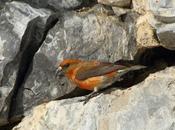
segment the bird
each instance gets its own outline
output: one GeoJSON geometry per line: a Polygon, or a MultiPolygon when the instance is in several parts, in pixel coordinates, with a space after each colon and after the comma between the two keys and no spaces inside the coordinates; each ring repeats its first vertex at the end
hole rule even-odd
{"type": "Polygon", "coordinates": [[[82,89],[93,91],[84,99],[85,103],[92,97],[98,93],[101,90],[108,87],[114,83],[122,80],[122,76],[130,71],[139,70],[145,68],[145,66],[141,65],[135,65],[131,66],[131,65],[128,66],[120,64],[109,62],[105,62],[97,60],[90,60],[72,59],[64,59],[58,64],[56,73],[60,75],[61,74],[65,75],[70,81],[78,87],[82,89]]]}

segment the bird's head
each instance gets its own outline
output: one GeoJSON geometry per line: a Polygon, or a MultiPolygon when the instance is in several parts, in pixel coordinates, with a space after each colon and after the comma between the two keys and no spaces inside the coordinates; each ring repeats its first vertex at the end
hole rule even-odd
{"type": "Polygon", "coordinates": [[[60,70],[61,69],[65,69],[69,67],[71,65],[79,63],[81,60],[77,59],[64,59],[59,65],[60,70]]]}
{"type": "Polygon", "coordinates": [[[71,66],[77,64],[81,62],[81,60],[77,59],[64,59],[58,66],[56,74],[58,74],[60,72],[64,72],[71,66]]]}

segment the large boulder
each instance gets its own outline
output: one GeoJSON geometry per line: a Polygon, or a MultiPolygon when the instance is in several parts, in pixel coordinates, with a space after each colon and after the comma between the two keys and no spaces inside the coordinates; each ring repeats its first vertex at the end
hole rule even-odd
{"type": "MultiPolygon", "coordinates": [[[[119,59],[125,58],[128,59],[132,59],[136,49],[134,40],[133,39],[134,32],[133,28],[133,23],[126,22],[126,24],[121,22],[115,17],[111,15],[106,14],[105,12],[109,11],[102,6],[98,6],[86,12],[66,12],[62,14],[60,19],[53,29],[50,30],[44,42],[40,48],[34,56],[32,69],[30,74],[21,88],[20,92],[17,97],[17,100],[20,100],[22,96],[22,101],[16,106],[23,106],[18,108],[16,108],[18,113],[25,111],[32,107],[42,103],[47,102],[51,100],[59,98],[73,91],[74,87],[64,78],[56,78],[55,74],[57,66],[63,58],[69,58],[92,59],[96,59],[104,61],[109,61],[113,62],[119,59]],[[100,10],[107,10],[103,12],[100,10]]],[[[15,116],[19,114],[14,113],[15,116]]]]}
{"type": "Polygon", "coordinates": [[[6,3],[6,4],[0,12],[0,63],[0,83],[1,81],[0,88],[0,125],[2,125],[7,122],[8,108],[10,97],[11,90],[13,89],[16,80],[17,74],[17,72],[19,68],[19,64],[20,58],[19,59],[20,45],[21,39],[24,32],[27,26],[27,23],[32,19],[38,16],[47,17],[49,16],[51,12],[43,9],[35,9],[26,4],[17,2],[9,2],[11,3],[6,3]]]}
{"type": "Polygon", "coordinates": [[[81,98],[76,98],[57,101],[53,101],[36,107],[30,113],[26,113],[26,116],[19,125],[12,129],[15,130],[51,130],[66,130],[70,129],[83,130],[143,130],[174,130],[175,128],[174,122],[175,116],[174,112],[175,100],[175,67],[171,67],[161,71],[150,75],[142,82],[134,86],[130,89],[122,90],[114,90],[105,94],[101,94],[98,96],[91,99],[87,104],[83,105],[83,103],[77,100],[81,98]]]}

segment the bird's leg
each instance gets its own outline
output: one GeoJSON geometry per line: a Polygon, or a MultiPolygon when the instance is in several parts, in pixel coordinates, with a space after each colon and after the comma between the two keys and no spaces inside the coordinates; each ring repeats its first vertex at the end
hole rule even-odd
{"type": "Polygon", "coordinates": [[[84,99],[78,100],[80,101],[84,101],[83,105],[84,103],[84,105],[92,98],[100,94],[99,90],[95,87],[93,92],[92,92],[84,97],[86,98],[84,99]]]}

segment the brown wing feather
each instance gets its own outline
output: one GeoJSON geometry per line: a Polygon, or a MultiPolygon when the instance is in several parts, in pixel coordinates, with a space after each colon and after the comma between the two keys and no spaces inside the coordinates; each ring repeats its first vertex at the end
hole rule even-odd
{"type": "Polygon", "coordinates": [[[125,66],[112,64],[113,63],[101,63],[97,65],[92,66],[94,65],[90,66],[86,67],[86,66],[81,68],[78,72],[77,71],[76,78],[79,80],[84,80],[88,78],[93,77],[104,75],[112,72],[126,68],[125,66]],[[87,69],[84,69],[85,68],[87,69]]]}

